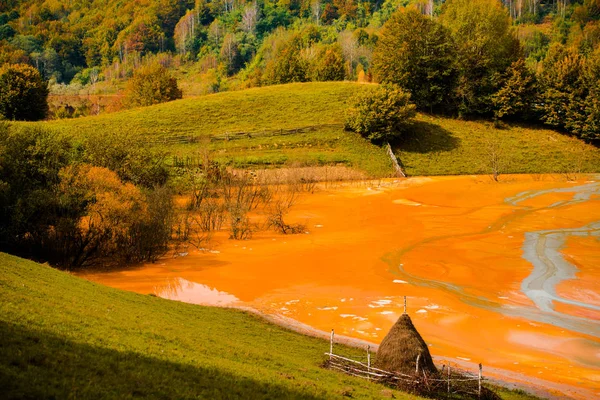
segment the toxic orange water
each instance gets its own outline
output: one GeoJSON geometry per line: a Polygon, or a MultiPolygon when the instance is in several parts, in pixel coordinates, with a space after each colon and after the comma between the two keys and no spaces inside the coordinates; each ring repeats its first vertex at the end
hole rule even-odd
{"type": "MultiPolygon", "coordinates": [[[[408,296],[408,311],[434,355],[468,360],[560,384],[559,389],[575,398],[592,398],[600,395],[600,312],[580,305],[553,301],[551,311],[542,311],[522,289],[522,283],[533,271],[532,263],[524,258],[524,242],[529,232],[578,228],[600,221],[600,196],[574,201],[574,192],[554,190],[590,184],[596,178],[588,175],[578,182],[566,182],[557,176],[507,176],[502,183],[493,183],[489,177],[458,177],[416,178],[378,185],[352,184],[333,189],[322,188],[314,194],[306,194],[290,215],[289,220],[306,223],[308,233],[294,236],[262,233],[247,241],[232,241],[221,235],[215,239],[210,251],[192,251],[184,257],[164,259],[157,263],[115,272],[85,274],[88,279],[119,288],[193,303],[219,305],[245,304],[267,313],[284,315],[321,330],[335,329],[337,333],[378,343],[403,310],[402,296],[408,296]],[[512,202],[507,201],[523,191],[544,191],[537,195],[512,202]]],[[[600,240],[589,232],[578,236],[569,236],[560,251],[564,258],[578,269],[576,277],[561,281],[556,288],[556,296],[598,306],[600,300],[600,240]]]]}

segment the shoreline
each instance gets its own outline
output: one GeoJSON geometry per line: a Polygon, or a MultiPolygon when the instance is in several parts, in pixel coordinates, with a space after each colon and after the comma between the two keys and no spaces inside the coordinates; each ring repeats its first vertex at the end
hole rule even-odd
{"type": "MultiPolygon", "coordinates": [[[[580,389],[507,370],[484,365],[483,369],[485,379],[495,385],[511,390],[519,389],[538,397],[553,400],[569,398],[594,398],[594,393],[584,389],[580,389]]],[[[306,336],[329,340],[330,332],[323,331],[301,322],[279,314],[270,314],[246,305],[230,305],[221,308],[230,308],[248,312],[273,324],[306,336]]],[[[371,351],[377,352],[379,345],[375,343],[360,339],[336,334],[334,338],[334,343],[356,348],[365,348],[370,345],[371,351]]],[[[435,364],[439,367],[443,364],[450,362],[462,369],[476,371],[478,367],[477,363],[450,357],[432,355],[435,364]]],[[[206,305],[198,304],[203,306],[216,307],[213,305],[206,305]]],[[[324,353],[328,351],[325,347],[324,353]]]]}
{"type": "MultiPolygon", "coordinates": [[[[165,298],[209,306],[236,308],[289,330],[329,341],[331,326],[338,332],[358,338],[336,335],[335,343],[365,349],[378,347],[369,341],[380,341],[386,326],[396,318],[401,306],[394,298],[399,294],[416,297],[414,318],[420,321],[423,332],[445,357],[433,357],[438,365],[448,362],[473,372],[478,367],[472,360],[489,362],[499,369],[484,365],[484,374],[491,382],[510,389],[521,389],[546,398],[597,398],[596,339],[588,338],[590,330],[594,331],[593,318],[584,324],[581,317],[567,315],[563,325],[553,324],[556,314],[541,312],[519,288],[531,273],[532,264],[523,254],[523,243],[528,233],[570,228],[571,224],[553,222],[558,211],[543,213],[580,198],[571,193],[579,182],[563,182],[555,176],[537,177],[506,177],[506,185],[488,186],[486,176],[391,179],[378,181],[340,182],[305,200],[290,218],[311,220],[315,228],[312,236],[282,237],[268,233],[251,242],[221,242],[211,254],[173,260],[118,272],[83,274],[88,279],[111,286],[140,293],[153,293],[165,298]],[[428,252],[447,251],[460,255],[468,248],[475,254],[453,269],[452,257],[439,257],[423,268],[424,276],[402,278],[403,265],[420,265],[428,252]],[[482,195],[476,202],[456,187],[456,181],[482,195]],[[491,276],[508,276],[504,281],[479,274],[477,265],[490,266],[491,276]],[[412,226],[431,228],[432,234],[411,236],[412,226]],[[492,243],[503,252],[483,252],[480,248],[481,242],[492,243]],[[475,280],[482,276],[478,291],[461,290],[475,280]],[[396,236],[411,237],[400,249],[390,252],[397,244],[396,236]],[[280,271],[281,256],[290,258],[285,273],[280,271]],[[477,342],[458,332],[479,334],[477,342]],[[368,248],[382,256],[376,259],[361,248],[368,248]],[[465,228],[463,218],[472,215],[473,223],[465,228]],[[403,218],[404,226],[392,223],[392,217],[403,218]],[[440,335],[440,328],[451,326],[454,330],[440,335]],[[536,202],[530,199],[541,193],[549,194],[536,202]],[[364,232],[366,222],[379,228],[364,232]],[[403,254],[420,246],[411,257],[403,254]],[[335,265],[324,271],[321,264],[335,265]],[[312,260],[307,268],[305,256],[312,260]],[[448,199],[437,196],[447,192],[448,199]]],[[[585,226],[596,213],[587,213],[579,200],[568,216],[585,226]]]]}

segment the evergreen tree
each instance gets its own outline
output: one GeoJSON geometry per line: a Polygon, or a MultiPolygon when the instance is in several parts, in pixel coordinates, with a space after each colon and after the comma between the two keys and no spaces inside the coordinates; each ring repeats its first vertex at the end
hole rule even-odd
{"type": "Polygon", "coordinates": [[[498,92],[493,95],[494,114],[496,118],[505,118],[528,119],[533,118],[534,110],[533,110],[537,92],[535,76],[527,67],[523,58],[513,62],[513,64],[507,70],[503,79],[504,83],[498,92]]]}
{"type": "Polygon", "coordinates": [[[267,63],[263,79],[268,84],[281,84],[293,82],[305,82],[309,80],[307,74],[307,62],[300,56],[301,42],[299,35],[294,35],[289,41],[275,56],[274,58],[267,63]]]}
{"type": "Polygon", "coordinates": [[[344,79],[345,73],[344,61],[341,49],[339,45],[335,45],[331,46],[322,47],[312,67],[311,75],[313,81],[340,81],[344,79]]]}
{"type": "Polygon", "coordinates": [[[542,121],[548,125],[565,129],[580,136],[585,118],[585,101],[588,94],[584,79],[585,59],[574,49],[558,44],[553,44],[550,49],[547,56],[543,63],[539,78],[541,89],[539,104],[542,121]]]}

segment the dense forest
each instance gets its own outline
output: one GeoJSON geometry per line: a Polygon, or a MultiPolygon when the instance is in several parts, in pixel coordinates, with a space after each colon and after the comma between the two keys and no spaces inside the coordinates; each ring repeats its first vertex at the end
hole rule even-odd
{"type": "Polygon", "coordinates": [[[203,82],[204,93],[299,81],[357,80],[394,83],[409,91],[419,110],[469,117],[538,121],[569,132],[587,140],[597,140],[600,135],[600,49],[600,0],[472,0],[384,0],[283,0],[279,1],[205,0],[8,0],[0,3],[0,65],[24,63],[34,66],[50,84],[50,92],[94,86],[114,87],[133,76],[138,67],[158,62],[187,79],[203,82]]]}

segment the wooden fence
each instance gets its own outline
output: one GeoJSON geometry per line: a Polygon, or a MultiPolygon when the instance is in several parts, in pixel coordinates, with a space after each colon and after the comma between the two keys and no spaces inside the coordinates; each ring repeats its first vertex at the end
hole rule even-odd
{"type": "Polygon", "coordinates": [[[149,141],[154,144],[161,144],[165,145],[198,143],[203,138],[208,138],[211,142],[218,141],[228,141],[251,138],[270,137],[282,136],[312,132],[316,131],[323,128],[334,127],[343,127],[343,124],[321,124],[302,127],[283,129],[278,129],[238,132],[227,132],[219,134],[211,134],[207,135],[202,133],[193,133],[176,135],[160,136],[149,138],[149,141]]]}
{"type": "Polygon", "coordinates": [[[449,363],[443,366],[437,374],[426,374],[419,366],[420,354],[416,360],[415,374],[408,374],[397,372],[392,372],[373,367],[371,361],[370,345],[367,349],[366,363],[361,361],[342,356],[334,353],[334,330],[331,331],[330,351],[324,354],[328,357],[325,363],[325,367],[368,380],[389,385],[403,390],[426,395],[439,395],[444,392],[448,395],[460,395],[479,399],[488,398],[496,398],[497,396],[482,386],[483,381],[482,364],[479,364],[478,375],[456,368],[452,368],[449,363]]]}

